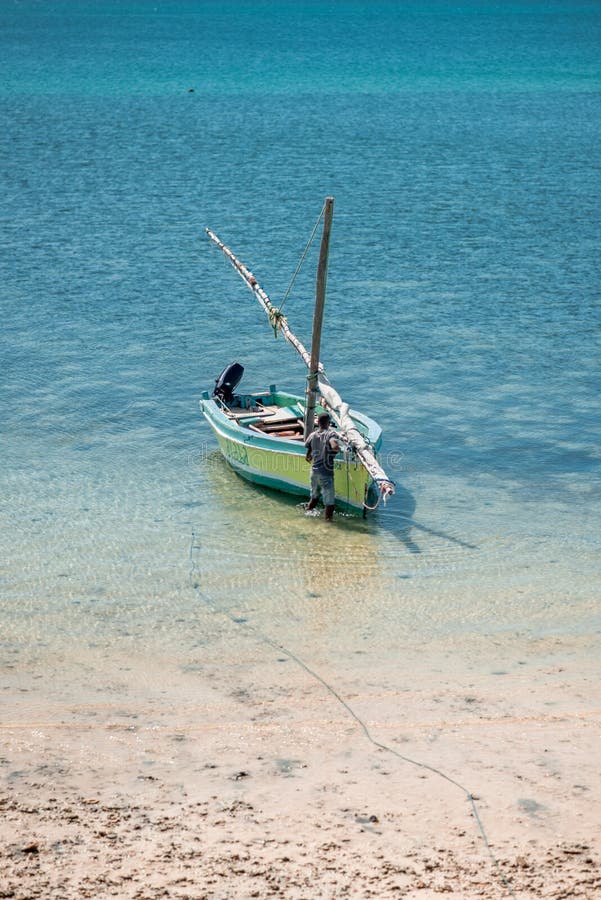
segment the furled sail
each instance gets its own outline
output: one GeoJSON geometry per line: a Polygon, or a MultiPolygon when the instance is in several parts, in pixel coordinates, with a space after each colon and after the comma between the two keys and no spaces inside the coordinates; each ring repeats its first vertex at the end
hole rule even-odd
{"type": "MultiPolygon", "coordinates": [[[[378,462],[371,448],[356,427],[349,414],[349,406],[345,403],[327,378],[322,364],[319,363],[318,384],[323,404],[329,411],[338,428],[341,439],[351,447],[378,487],[384,500],[394,493],[394,483],[387,475],[378,462]]],[[[208,227],[206,231],[208,236],[220,249],[253,293],[266,313],[274,330],[280,331],[284,337],[295,349],[309,368],[310,354],[302,343],[290,329],[286,318],[273,304],[252,273],[208,227]]]]}

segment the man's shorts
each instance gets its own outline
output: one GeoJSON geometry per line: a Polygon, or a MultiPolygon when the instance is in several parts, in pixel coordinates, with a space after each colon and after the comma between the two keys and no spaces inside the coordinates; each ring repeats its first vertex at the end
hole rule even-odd
{"type": "Polygon", "coordinates": [[[311,468],[311,498],[317,499],[321,492],[322,500],[325,506],[333,506],[335,502],[334,479],[333,474],[311,468]]]}

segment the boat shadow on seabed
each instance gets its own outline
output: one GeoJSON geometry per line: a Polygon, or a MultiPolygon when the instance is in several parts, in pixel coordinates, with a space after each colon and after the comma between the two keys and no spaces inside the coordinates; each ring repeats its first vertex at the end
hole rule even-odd
{"type": "Polygon", "coordinates": [[[441,530],[432,528],[415,520],[416,501],[412,493],[401,486],[397,485],[395,495],[390,507],[380,508],[376,514],[375,524],[380,529],[389,533],[402,542],[410,553],[419,554],[423,551],[417,542],[415,532],[440,539],[465,549],[476,550],[477,546],[441,530]]]}

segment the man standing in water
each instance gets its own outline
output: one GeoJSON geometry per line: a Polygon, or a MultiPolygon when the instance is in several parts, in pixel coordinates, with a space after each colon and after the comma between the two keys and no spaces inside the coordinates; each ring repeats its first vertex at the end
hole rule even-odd
{"type": "Polygon", "coordinates": [[[306,512],[313,510],[317,504],[320,493],[325,507],[325,521],[332,521],[333,517],[335,499],[334,484],[334,459],[339,449],[336,432],[330,427],[331,419],[327,413],[321,413],[318,418],[318,429],[312,432],[306,440],[305,445],[307,449],[306,456],[307,461],[312,462],[311,475],[311,496],[306,512]]]}

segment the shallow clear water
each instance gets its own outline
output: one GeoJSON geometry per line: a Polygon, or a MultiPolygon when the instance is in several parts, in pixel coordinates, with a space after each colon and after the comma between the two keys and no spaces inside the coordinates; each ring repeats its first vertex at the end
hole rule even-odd
{"type": "MultiPolygon", "coordinates": [[[[32,3],[1,9],[2,309],[2,645],[7,655],[64,651],[65,666],[81,648],[127,646],[132,653],[182,654],[200,604],[210,602],[318,658],[335,644],[340,654],[360,641],[372,658],[393,657],[399,646],[501,632],[537,636],[599,632],[599,493],[599,258],[600,11],[597,3],[397,4],[156,3],[32,3]],[[246,262],[275,301],[281,299],[327,193],[336,198],[322,355],[329,375],[345,398],[384,425],[384,462],[399,485],[397,497],[367,523],[340,517],[332,530],[304,516],[295,501],[247,486],[225,467],[196,400],[228,361],[241,360],[249,389],[273,382],[297,392],[305,381],[300,361],[269,329],[251,294],[202,234],[207,224],[246,262]]],[[[313,252],[286,305],[290,323],[306,341],[310,330],[315,260],[313,252]]]]}

